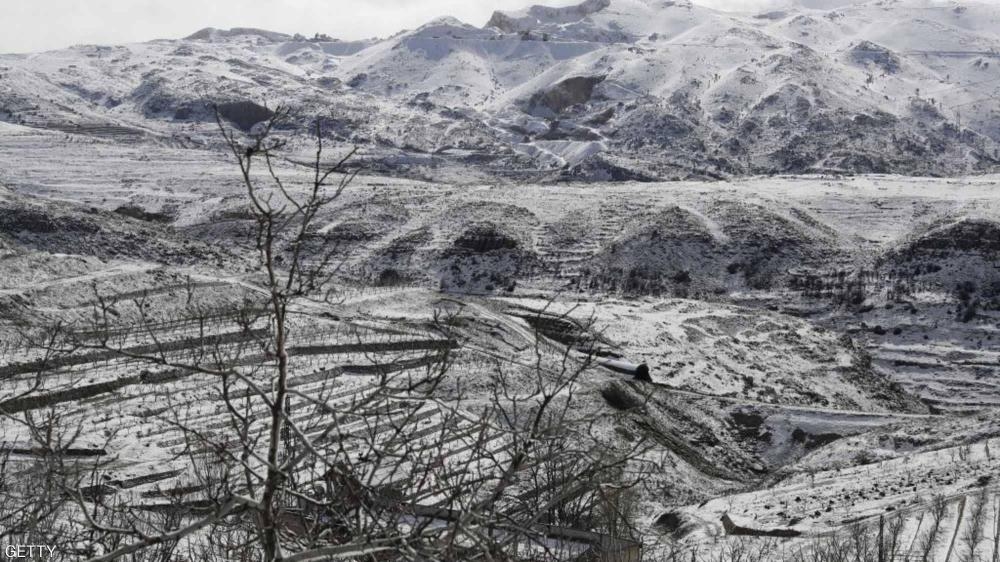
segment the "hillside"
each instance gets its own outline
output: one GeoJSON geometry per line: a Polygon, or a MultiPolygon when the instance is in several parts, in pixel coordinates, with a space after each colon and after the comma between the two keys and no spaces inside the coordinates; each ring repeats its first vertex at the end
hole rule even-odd
{"type": "Polygon", "coordinates": [[[853,4],[829,9],[802,6],[759,14],[720,13],[685,1],[639,0],[586,1],[578,6],[554,9],[537,6],[520,13],[496,13],[482,29],[447,17],[379,41],[343,42],[319,36],[312,39],[256,29],[202,30],[184,39],[112,47],[86,46],[30,55],[0,57],[0,120],[98,138],[193,147],[211,144],[212,104],[219,104],[226,118],[245,128],[268,115],[265,106],[290,105],[306,115],[322,110],[327,136],[362,146],[372,166],[417,178],[454,181],[482,178],[534,181],[717,178],[762,174],[820,172],[949,175],[997,170],[1000,121],[991,102],[1000,89],[998,60],[1000,8],[989,4],[925,3],[921,0],[853,4]]]}
{"type": "MultiPolygon", "coordinates": [[[[975,2],[795,0],[763,13],[720,12],[685,0],[586,0],[576,5],[496,12],[481,26],[445,17],[383,39],[348,41],[253,28],[201,29],[184,38],[114,46],[88,45],[0,59],[0,519],[9,515],[10,481],[32,498],[35,471],[52,457],[31,425],[38,419],[77,433],[65,450],[88,480],[54,495],[79,501],[56,516],[94,556],[117,546],[98,545],[77,507],[105,504],[165,526],[191,522],[220,497],[246,489],[271,464],[289,462],[285,532],[313,525],[320,539],[293,545],[288,553],[347,542],[329,511],[346,497],[358,520],[384,529],[459,528],[486,512],[528,523],[531,553],[510,560],[583,560],[617,531],[648,560],[772,561],[917,559],[936,562],[997,559],[1000,545],[997,487],[1000,375],[1000,4],[975,2]],[[311,165],[329,166],[350,154],[341,172],[354,181],[308,216],[294,215],[273,238],[255,236],[263,222],[248,200],[247,182],[263,187],[264,202],[306,198],[318,177],[311,165]],[[269,138],[278,143],[266,162],[253,142],[279,105],[291,110],[269,138]],[[290,345],[275,353],[273,303],[298,290],[281,331],[290,345]],[[233,454],[248,443],[262,451],[268,435],[288,440],[275,462],[233,454]],[[282,276],[316,267],[327,284],[282,285],[282,276]],[[561,525],[595,535],[575,543],[549,533],[561,525]],[[544,404],[574,423],[545,427],[544,404]],[[274,372],[284,361],[288,394],[280,401],[274,372]],[[219,131],[220,124],[243,144],[230,151],[219,131]],[[276,408],[286,416],[279,433],[268,424],[276,408]],[[822,558],[833,547],[870,552],[822,558]],[[552,545],[575,549],[571,558],[547,551],[552,545]],[[234,471],[212,482],[216,465],[234,471]]],[[[252,501],[178,545],[196,553],[217,530],[235,543],[258,508],[252,501]]]]}
{"type": "MultiPolygon", "coordinates": [[[[994,176],[965,180],[960,197],[951,193],[953,181],[876,177],[837,181],[791,177],[729,183],[619,184],[463,188],[370,176],[362,179],[322,216],[318,230],[343,250],[338,303],[297,320],[295,379],[304,391],[340,380],[351,384],[336,394],[364,391],[369,361],[386,368],[418,371],[440,311],[449,311],[457,348],[436,399],[474,410],[492,396],[491,361],[502,356],[518,374],[533,363],[536,336],[550,353],[595,346],[601,360],[575,386],[576,412],[601,420],[593,429],[621,446],[643,438],[654,446],[639,462],[658,467],[642,484],[636,516],[650,540],[703,548],[726,530],[722,518],[749,529],[784,529],[811,536],[846,527],[845,520],[899,509],[916,526],[927,494],[946,493],[967,510],[977,501],[967,487],[995,468],[993,419],[988,413],[1000,400],[997,387],[996,304],[986,293],[995,282],[993,229],[1000,209],[994,176]],[[602,360],[648,364],[652,381],[645,384],[602,364],[602,360]],[[604,263],[614,268],[646,266],[649,277],[623,276],[633,282],[612,284],[604,263]],[[769,268],[749,267],[753,256],[771,256],[769,268]],[[973,283],[967,295],[956,291],[955,283],[973,283]]],[[[216,173],[172,179],[191,184],[183,194],[162,190],[147,211],[114,201],[116,212],[91,208],[92,193],[67,176],[49,173],[47,190],[82,202],[60,202],[4,191],[2,316],[0,369],[12,376],[3,408],[33,412],[57,405],[89,431],[79,445],[113,452],[117,460],[106,469],[109,481],[130,483],[117,493],[141,504],[168,492],[186,498],[191,476],[176,458],[183,440],[153,405],[165,391],[189,408],[190,423],[210,428],[221,424],[213,382],[198,376],[133,373],[129,362],[75,353],[29,400],[12,398],[27,383],[36,353],[18,343],[24,329],[48,322],[88,322],[98,295],[114,303],[116,326],[152,318],[157,344],[191,350],[189,308],[211,312],[210,333],[226,334],[227,318],[258,290],[260,279],[247,272],[246,222],[235,189],[216,184],[216,173]]],[[[447,423],[440,412],[426,411],[428,432],[447,423]]],[[[7,440],[23,439],[12,425],[7,440]]],[[[151,179],[164,177],[150,163],[151,179]]]]}

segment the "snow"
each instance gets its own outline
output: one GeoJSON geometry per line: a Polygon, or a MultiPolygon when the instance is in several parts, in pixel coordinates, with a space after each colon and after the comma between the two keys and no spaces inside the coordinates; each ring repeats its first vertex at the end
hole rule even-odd
{"type": "MultiPolygon", "coordinates": [[[[1000,362],[994,225],[1000,224],[1000,177],[995,163],[1000,120],[986,100],[1000,93],[1000,10],[991,4],[902,1],[870,3],[796,1],[769,15],[720,12],[679,0],[590,0],[579,6],[499,14],[483,29],[447,17],[383,40],[350,42],[311,40],[260,30],[205,30],[188,39],[0,57],[0,326],[0,369],[38,356],[11,343],[22,322],[85,321],[96,289],[118,295],[122,323],[138,317],[129,297],[146,294],[169,339],[195,333],[178,318],[188,278],[199,286],[204,307],[227,307],[262,291],[249,270],[244,188],[204,100],[289,103],[303,115],[323,114],[331,159],[359,145],[357,182],[315,221],[319,232],[342,247],[342,300],[335,309],[311,302],[298,329],[316,344],[356,337],[425,339],[438,312],[457,313],[454,367],[437,400],[462,399],[471,410],[490,398],[494,361],[508,359],[515,380],[531,380],[536,336],[550,362],[576,334],[597,345],[611,367],[590,369],[572,392],[599,434],[622,440],[643,432],[656,446],[638,462],[655,467],[638,503],[644,525],[672,509],[691,521],[688,543],[716,549],[724,512],[751,529],[798,529],[810,539],[886,513],[903,513],[909,540],[926,531],[926,501],[933,493],[952,497],[944,527],[958,537],[981,477],[996,474],[1000,362]],[[576,95],[561,89],[572,78],[596,81],[588,99],[547,112],[531,106],[544,96],[576,95]],[[551,315],[596,323],[588,334],[538,330],[531,320],[542,310],[551,315]],[[650,367],[652,383],[635,382],[626,371],[643,362],[650,367]],[[962,281],[980,307],[963,322],[962,281]],[[631,398],[643,407],[622,413],[631,398]]],[[[119,477],[163,471],[182,441],[149,412],[168,395],[192,407],[192,416],[214,424],[220,415],[210,382],[189,377],[161,388],[141,383],[59,407],[92,432],[84,442],[96,445],[103,431],[122,430],[110,443],[119,477]]],[[[45,381],[46,392],[127,379],[135,365],[97,361],[68,368],[45,381]]],[[[293,193],[307,189],[313,146],[305,135],[288,133],[289,159],[276,164],[293,193]]],[[[318,388],[325,368],[368,360],[355,353],[303,356],[295,368],[305,390],[318,388]]],[[[343,393],[363,392],[364,375],[351,374],[343,393]]],[[[19,374],[0,400],[32,383],[19,374]]],[[[392,363],[415,358],[405,353],[382,357],[392,363]]],[[[303,116],[288,129],[311,125],[303,116]]]]}
{"type": "Polygon", "coordinates": [[[495,16],[515,27],[477,27],[447,17],[383,40],[349,42],[304,39],[260,30],[206,30],[188,39],[111,47],[84,46],[34,55],[0,57],[0,120],[97,137],[127,132],[184,143],[210,142],[205,97],[333,108],[351,124],[343,139],[377,144],[372,154],[393,166],[407,160],[410,173],[454,177],[450,165],[463,165],[461,156],[444,154],[434,165],[400,158],[400,152],[432,152],[450,145],[474,150],[486,175],[520,174],[546,179],[573,174],[602,179],[611,163],[639,175],[664,178],[812,170],[884,171],[942,174],[994,169],[1000,122],[986,100],[1000,92],[997,26],[1000,14],[991,4],[941,4],[916,0],[835,8],[788,6],[779,16],[718,12],[692,3],[645,0],[612,0],[555,9],[535,7],[520,13],[495,16]],[[604,77],[591,99],[556,115],[562,130],[519,126],[530,99],[571,77],[604,77]],[[604,147],[557,159],[543,143],[552,140],[579,141],[571,135],[584,130],[604,147]],[[900,63],[891,73],[880,67],[875,56],[852,56],[853,49],[866,44],[877,45],[900,63]],[[870,130],[858,117],[883,119],[893,131],[870,130]],[[893,146],[881,145],[882,161],[867,159],[882,138],[895,135],[893,146]],[[948,127],[973,131],[978,137],[950,133],[948,127]],[[837,137],[846,128],[855,134],[837,137]]]}

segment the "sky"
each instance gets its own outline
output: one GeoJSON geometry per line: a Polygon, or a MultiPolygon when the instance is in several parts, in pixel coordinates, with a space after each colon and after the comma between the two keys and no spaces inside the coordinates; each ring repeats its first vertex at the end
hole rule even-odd
{"type": "MultiPolygon", "coordinates": [[[[484,25],[494,10],[513,10],[537,3],[553,6],[575,5],[581,0],[0,0],[2,15],[0,22],[0,53],[29,52],[61,48],[76,44],[115,44],[187,36],[204,27],[255,27],[284,32],[310,35],[319,32],[343,39],[354,39],[389,36],[403,29],[411,29],[440,16],[453,16],[473,25],[484,25]]],[[[718,8],[742,8],[770,0],[698,0],[718,8]]]]}

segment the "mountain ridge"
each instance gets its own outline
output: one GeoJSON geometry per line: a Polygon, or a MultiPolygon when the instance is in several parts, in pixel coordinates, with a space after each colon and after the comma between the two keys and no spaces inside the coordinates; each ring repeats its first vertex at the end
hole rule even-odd
{"type": "Polygon", "coordinates": [[[112,47],[86,46],[23,56],[0,56],[0,120],[63,131],[133,132],[132,137],[193,145],[210,143],[211,103],[287,104],[302,114],[332,114],[330,139],[360,146],[378,169],[427,180],[450,179],[472,171],[472,177],[504,181],[567,181],[713,179],[784,173],[892,173],[943,177],[1000,170],[1000,114],[993,109],[1000,82],[1000,8],[977,3],[933,3],[920,0],[864,3],[831,9],[791,7],[754,14],[720,12],[688,2],[636,0],[590,0],[560,8],[537,6],[518,12],[496,12],[483,28],[445,17],[382,40],[340,41],[318,34],[311,38],[251,28],[202,29],[186,38],[112,47]]]}

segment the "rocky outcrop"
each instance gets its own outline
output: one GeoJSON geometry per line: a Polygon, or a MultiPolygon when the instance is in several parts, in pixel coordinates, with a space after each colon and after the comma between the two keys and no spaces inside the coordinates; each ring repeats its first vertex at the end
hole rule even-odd
{"type": "Polygon", "coordinates": [[[13,248],[53,253],[71,253],[105,259],[119,259],[127,257],[164,263],[191,263],[230,255],[228,249],[205,245],[197,245],[183,239],[161,222],[166,222],[167,217],[146,216],[144,220],[136,220],[134,208],[124,212],[108,212],[76,205],[24,198],[19,201],[0,202],[0,247],[7,245],[13,248]]]}
{"type": "Polygon", "coordinates": [[[17,237],[29,237],[33,235],[46,235],[58,233],[73,234],[92,234],[100,232],[100,226],[93,221],[83,220],[70,216],[57,217],[52,214],[38,209],[12,206],[0,209],[0,232],[17,237]]]}
{"type": "Polygon", "coordinates": [[[513,290],[517,279],[527,274],[537,264],[538,258],[517,235],[492,222],[481,222],[469,226],[452,242],[451,246],[442,251],[438,259],[438,269],[441,289],[449,291],[472,292],[491,292],[503,290],[513,290]]]}
{"type": "Polygon", "coordinates": [[[529,112],[544,115],[557,115],[572,106],[588,102],[592,97],[595,87],[605,80],[606,76],[579,76],[565,79],[548,89],[537,93],[528,102],[529,112]]]}
{"type": "Polygon", "coordinates": [[[515,237],[504,232],[499,226],[490,222],[474,225],[465,231],[453,242],[456,249],[466,250],[477,253],[484,253],[496,250],[513,250],[519,248],[520,244],[515,237]]]}
{"type": "Polygon", "coordinates": [[[218,108],[220,115],[231,122],[244,131],[249,131],[256,124],[270,118],[274,114],[271,110],[265,107],[250,101],[239,101],[220,104],[218,108]]]}
{"type": "Polygon", "coordinates": [[[953,223],[932,229],[917,238],[909,247],[910,252],[971,252],[989,254],[995,254],[1000,252],[1000,224],[994,221],[983,219],[965,218],[953,223]]]}
{"type": "Polygon", "coordinates": [[[884,73],[893,74],[900,70],[900,58],[894,53],[886,48],[869,41],[863,41],[851,49],[851,57],[853,61],[863,66],[870,64],[881,69],[884,73]]]}
{"type": "Polygon", "coordinates": [[[605,9],[611,5],[611,0],[586,0],[580,4],[572,6],[556,8],[538,5],[530,7],[524,15],[512,15],[500,11],[494,12],[486,27],[491,27],[507,33],[517,33],[531,30],[543,23],[556,23],[579,20],[605,9]]]}
{"type": "Polygon", "coordinates": [[[286,41],[292,39],[292,35],[255,28],[236,27],[226,30],[209,27],[200,30],[186,37],[185,40],[217,41],[228,38],[246,35],[261,37],[273,42],[286,41]]]}

